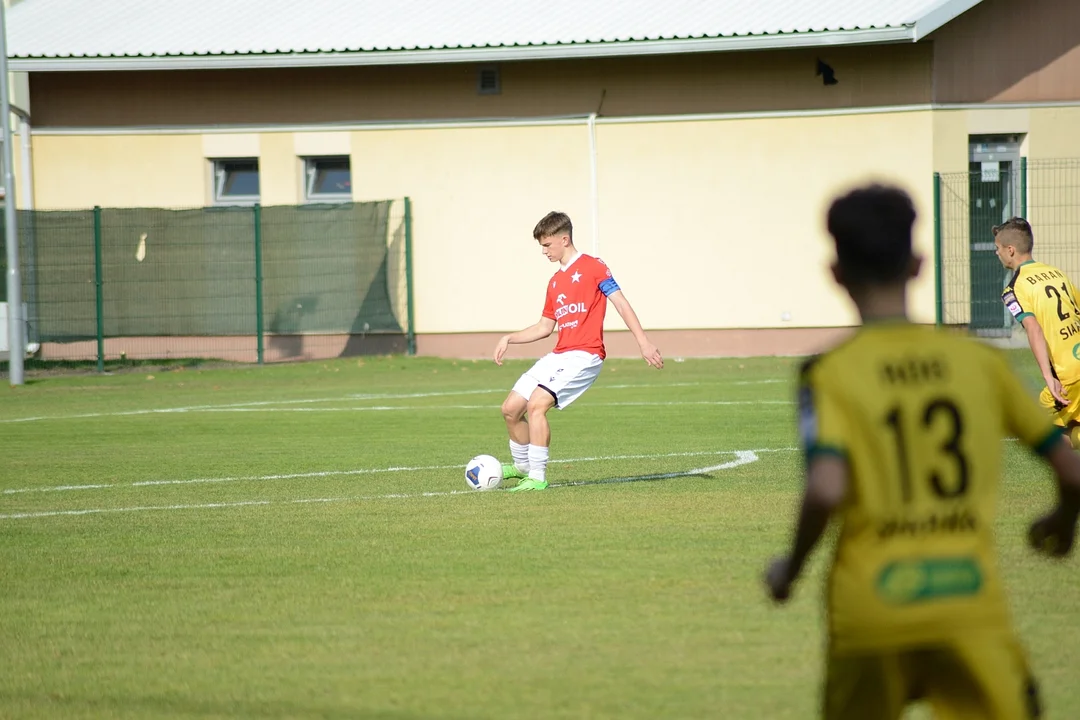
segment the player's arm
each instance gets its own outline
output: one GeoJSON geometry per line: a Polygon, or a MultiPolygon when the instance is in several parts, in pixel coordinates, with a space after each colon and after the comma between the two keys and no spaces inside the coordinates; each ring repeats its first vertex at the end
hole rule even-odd
{"type": "Polygon", "coordinates": [[[1057,505],[1051,513],[1036,520],[1028,532],[1028,541],[1040,552],[1059,557],[1068,555],[1076,535],[1077,520],[1080,515],[1080,458],[1064,436],[1061,428],[1051,423],[1047,413],[1028,395],[1024,386],[1001,355],[995,352],[991,361],[997,377],[996,385],[1000,394],[1005,424],[1010,434],[1021,440],[1028,447],[1040,454],[1051,466],[1057,478],[1057,505]]]}
{"type": "Polygon", "coordinates": [[[525,344],[533,342],[549,337],[555,329],[556,323],[553,318],[542,316],[538,322],[526,328],[510,334],[502,336],[497,344],[494,353],[494,361],[500,366],[509,344],[525,344]]]}
{"type": "Polygon", "coordinates": [[[1065,438],[1059,436],[1044,456],[1056,474],[1058,490],[1058,505],[1052,512],[1034,522],[1029,531],[1029,541],[1036,550],[1057,557],[1063,557],[1070,553],[1075,538],[1077,523],[1080,516],[1080,457],[1065,438]]]}
{"type": "Polygon", "coordinates": [[[1060,403],[1068,406],[1068,401],[1061,383],[1054,375],[1049,356],[1049,351],[1043,330],[1037,319],[1032,315],[1027,315],[1022,321],[1022,325],[1026,333],[1028,342],[1042,374],[1043,379],[1054,398],[1060,403]]]}
{"type": "MultiPolygon", "coordinates": [[[[649,365],[659,369],[663,369],[663,358],[658,348],[648,338],[635,312],[621,290],[616,287],[608,296],[608,298],[634,337],[638,344],[642,356],[649,365]]],[[[601,290],[604,291],[604,283],[601,283],[601,290]]]]}
{"type": "Polygon", "coordinates": [[[1055,473],[1058,487],[1058,504],[1052,512],[1034,522],[1029,531],[1029,541],[1036,550],[1055,556],[1065,556],[1070,550],[1074,540],[1080,509],[1080,457],[1063,435],[1061,428],[1052,424],[1046,413],[1028,394],[1026,389],[999,353],[994,352],[992,359],[997,388],[1000,394],[1006,427],[1010,433],[1046,460],[1055,473]]]}
{"type": "Polygon", "coordinates": [[[769,569],[766,580],[773,598],[778,601],[785,601],[790,597],[791,587],[801,574],[807,560],[821,539],[835,510],[840,506],[846,496],[848,484],[848,465],[846,459],[836,454],[820,454],[809,461],[806,483],[791,549],[788,556],[776,559],[769,569]]]}
{"type": "Polygon", "coordinates": [[[791,587],[800,575],[808,558],[821,539],[833,514],[845,500],[848,490],[850,472],[845,442],[846,433],[844,416],[835,398],[827,391],[815,387],[811,377],[813,361],[803,367],[799,397],[800,433],[806,457],[806,480],[790,553],[773,561],[767,571],[766,580],[771,596],[778,601],[786,601],[790,595],[791,587]]]}

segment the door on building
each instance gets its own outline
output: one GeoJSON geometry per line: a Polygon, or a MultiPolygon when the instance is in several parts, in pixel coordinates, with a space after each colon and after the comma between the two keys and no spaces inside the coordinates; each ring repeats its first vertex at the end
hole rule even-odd
{"type": "Polygon", "coordinates": [[[969,181],[970,302],[970,328],[982,336],[1007,335],[1011,333],[1010,317],[999,298],[1009,276],[996,257],[992,227],[1021,212],[1018,200],[1019,140],[1016,136],[994,137],[974,137],[970,138],[969,181]]]}

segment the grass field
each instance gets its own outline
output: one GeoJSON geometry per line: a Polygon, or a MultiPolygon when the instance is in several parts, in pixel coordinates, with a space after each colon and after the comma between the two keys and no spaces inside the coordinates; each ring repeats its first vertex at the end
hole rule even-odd
{"type": "MultiPolygon", "coordinates": [[[[39,377],[0,394],[0,718],[377,718],[382,720],[533,718],[810,718],[817,704],[822,639],[820,550],[792,605],[778,610],[767,602],[759,579],[767,558],[786,547],[800,477],[792,399],[793,359],[670,361],[661,373],[631,361],[610,360],[596,386],[568,411],[553,413],[552,488],[542,493],[471,492],[464,485],[463,464],[474,454],[508,455],[499,404],[526,363],[493,364],[412,358],[377,358],[267,367],[128,371],[108,376],[39,377]]],[[[1080,583],[1076,558],[1058,564],[1036,558],[1022,546],[1026,523],[1053,501],[1048,472],[1013,443],[1008,443],[999,542],[1018,627],[1030,651],[1051,719],[1075,718],[1080,702],[1080,583]]]]}

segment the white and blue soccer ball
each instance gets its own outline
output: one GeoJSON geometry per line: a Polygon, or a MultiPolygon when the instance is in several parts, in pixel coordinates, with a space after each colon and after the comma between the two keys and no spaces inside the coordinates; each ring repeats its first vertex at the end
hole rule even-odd
{"type": "Polygon", "coordinates": [[[465,469],[465,479],[470,488],[482,491],[496,489],[502,482],[502,463],[492,455],[478,455],[468,462],[465,469]]]}

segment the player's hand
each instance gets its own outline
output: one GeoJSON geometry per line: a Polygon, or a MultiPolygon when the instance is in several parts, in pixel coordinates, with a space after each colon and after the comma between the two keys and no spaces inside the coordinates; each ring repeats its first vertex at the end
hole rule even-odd
{"type": "Polygon", "coordinates": [[[782,603],[787,601],[790,597],[793,580],[791,576],[791,566],[790,559],[786,557],[781,557],[773,560],[766,571],[765,580],[770,596],[774,601],[782,603]]]}
{"type": "Polygon", "coordinates": [[[501,337],[494,350],[493,356],[494,362],[498,365],[502,366],[502,360],[508,348],[509,342],[509,335],[501,337]]]}
{"type": "Polygon", "coordinates": [[[1068,555],[1074,543],[1077,519],[1074,513],[1067,513],[1059,508],[1048,515],[1035,521],[1030,528],[1028,536],[1029,542],[1036,551],[1054,557],[1064,557],[1068,555]]]}
{"type": "Polygon", "coordinates": [[[663,369],[663,358],[658,348],[654,345],[650,343],[645,343],[640,348],[642,357],[649,365],[658,369],[663,369]]]}
{"type": "Polygon", "coordinates": [[[1047,386],[1054,399],[1063,406],[1068,406],[1069,402],[1068,397],[1060,381],[1056,377],[1051,377],[1046,379],[1047,386]]]}

